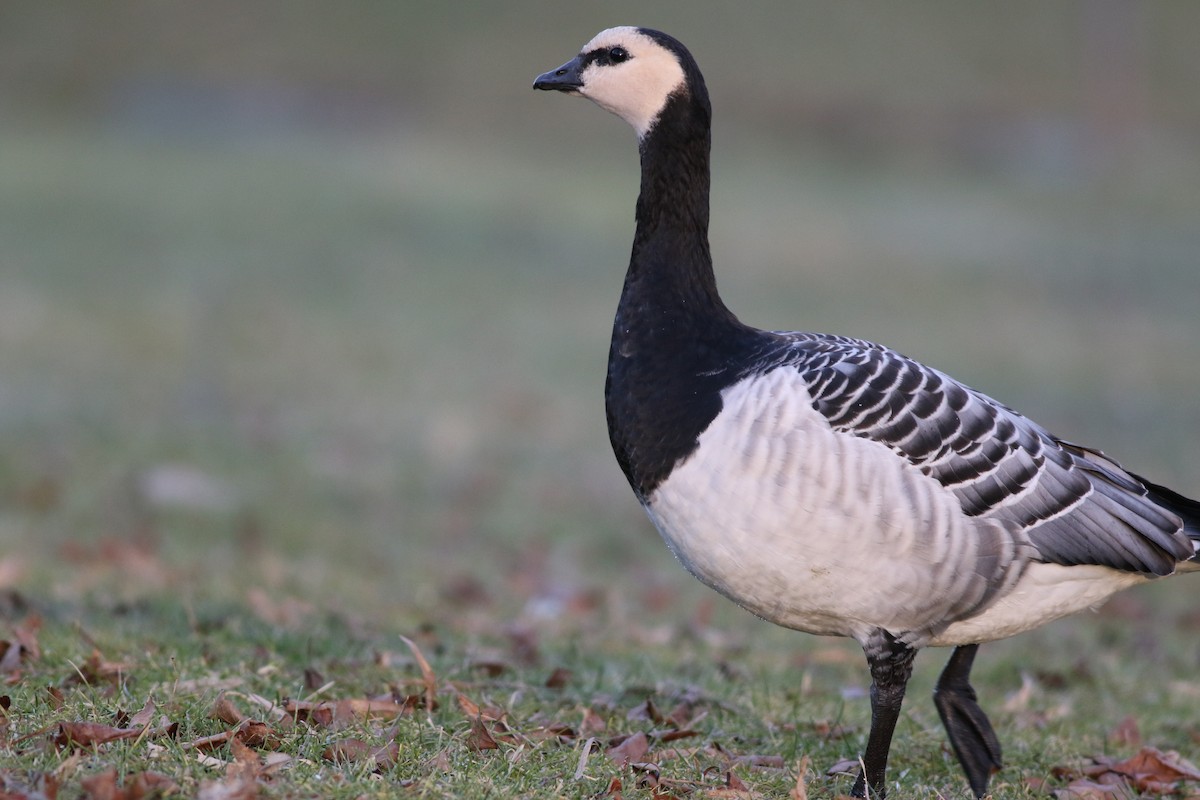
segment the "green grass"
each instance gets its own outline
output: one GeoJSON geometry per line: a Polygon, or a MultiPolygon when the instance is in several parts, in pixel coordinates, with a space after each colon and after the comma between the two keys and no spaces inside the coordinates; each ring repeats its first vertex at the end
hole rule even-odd
{"type": "MultiPolygon", "coordinates": [[[[659,781],[678,795],[702,796],[724,785],[727,754],[780,759],[731,769],[761,796],[787,796],[801,757],[811,758],[809,797],[830,799],[850,786],[824,770],[859,753],[867,730],[866,669],[855,646],[772,629],[714,597],[677,569],[629,495],[607,449],[600,395],[608,330],[627,252],[636,167],[627,131],[588,108],[562,106],[551,144],[411,125],[359,137],[289,131],[224,139],[113,127],[26,122],[0,132],[0,583],[10,626],[40,615],[39,652],[7,675],[7,727],[0,727],[0,776],[29,783],[57,773],[63,797],[80,794],[85,779],[115,767],[124,781],[147,769],[167,774],[185,796],[218,791],[233,753],[224,745],[204,764],[184,745],[233,727],[208,715],[221,693],[279,737],[257,752],[291,757],[257,782],[266,797],[597,797],[618,777],[627,796],[653,796],[646,778],[595,751],[576,780],[585,742],[670,728],[644,716],[647,697],[665,715],[687,699],[695,735],[650,749],[697,748],[690,756],[661,761],[659,781]],[[249,698],[345,700],[423,692],[422,674],[400,636],[415,640],[437,676],[437,708],[343,727],[281,721],[249,698]],[[60,722],[116,723],[152,697],[176,733],[79,749],[52,744],[60,722]],[[497,750],[476,751],[459,692],[513,729],[497,750]],[[352,737],[396,751],[384,768],[323,758],[332,743],[352,737]],[[199,480],[174,503],[147,487],[183,467],[199,480]],[[78,682],[94,652],[121,674],[78,682]],[[576,735],[542,738],[549,725],[569,726],[576,735]],[[545,686],[557,667],[570,672],[560,689],[545,686]],[[605,730],[582,733],[586,708],[605,730]]],[[[720,280],[731,306],[755,325],[823,329],[884,340],[1001,398],[1071,439],[1101,445],[1132,468],[1187,491],[1200,485],[1199,371],[1184,368],[1196,351],[1195,206],[1182,190],[1194,170],[1147,163],[1127,183],[1066,185],[922,162],[922,155],[861,160],[843,151],[758,136],[732,124],[718,132],[713,238],[720,280]]],[[[1078,618],[981,650],[976,685],[1006,750],[995,798],[1041,797],[1024,783],[1096,755],[1127,756],[1137,747],[1111,741],[1112,730],[1132,715],[1146,743],[1197,757],[1194,583],[1183,578],[1078,618]]],[[[965,786],[928,697],[945,653],[922,653],[891,761],[897,796],[964,796],[965,786]]]]}

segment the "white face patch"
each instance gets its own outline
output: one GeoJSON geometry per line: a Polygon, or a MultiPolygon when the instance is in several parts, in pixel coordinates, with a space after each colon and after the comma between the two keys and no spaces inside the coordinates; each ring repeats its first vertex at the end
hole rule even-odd
{"type": "Polygon", "coordinates": [[[583,54],[619,46],[624,48],[630,56],[626,62],[610,64],[591,64],[581,74],[582,85],[578,93],[625,120],[636,130],[639,139],[643,138],[656,121],[671,94],[685,85],[685,74],[674,54],[635,27],[625,26],[602,31],[581,49],[583,54]]]}

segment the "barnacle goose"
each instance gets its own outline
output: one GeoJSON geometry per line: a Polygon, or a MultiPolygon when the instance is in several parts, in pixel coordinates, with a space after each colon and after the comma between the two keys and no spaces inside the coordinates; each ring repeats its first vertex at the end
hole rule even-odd
{"type": "Polygon", "coordinates": [[[1094,605],[1123,588],[1197,567],[1200,504],[1127,471],[1097,451],[1063,441],[1015,411],[937,371],[878,344],[839,336],[758,330],[742,324],[721,302],[714,279],[708,241],[711,107],[703,77],[688,50],[672,36],[646,28],[618,27],[601,32],[567,63],[538,77],[532,86],[588,98],[631,123],[638,136],[642,172],[632,253],[614,323],[606,386],[607,425],[617,460],[643,507],[676,557],[697,578],[758,616],[790,629],[855,638],[864,649],[872,677],[870,732],[852,795],[883,797],[889,747],[916,651],[923,646],[956,647],[936,686],[934,702],[974,794],[981,797],[1002,758],[997,738],[968,681],[978,643],[1007,637],[1094,605]]]}

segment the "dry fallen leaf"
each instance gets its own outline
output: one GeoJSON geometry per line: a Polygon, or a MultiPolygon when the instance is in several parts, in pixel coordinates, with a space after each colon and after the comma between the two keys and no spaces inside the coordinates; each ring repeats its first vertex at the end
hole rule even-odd
{"type": "Polygon", "coordinates": [[[144,728],[140,727],[124,728],[117,728],[103,724],[87,722],[60,722],[53,741],[57,747],[65,747],[71,745],[82,747],[90,747],[124,739],[136,738],[143,733],[144,728]]]}
{"type": "Polygon", "coordinates": [[[499,749],[499,745],[485,725],[481,716],[476,716],[471,719],[471,729],[468,735],[466,743],[469,749],[476,751],[499,749]]]}
{"type": "Polygon", "coordinates": [[[752,790],[726,787],[711,788],[702,790],[699,796],[707,800],[759,800],[764,796],[752,790]]]}
{"type": "Polygon", "coordinates": [[[152,724],[154,715],[157,710],[156,703],[151,695],[147,699],[141,710],[130,716],[125,724],[132,726],[148,727],[152,724]]]}
{"type": "Polygon", "coordinates": [[[118,800],[125,797],[125,793],[117,787],[117,773],[115,768],[111,768],[105,771],[87,776],[80,780],[80,787],[83,792],[82,797],[86,800],[118,800]]]}
{"type": "Polygon", "coordinates": [[[651,721],[657,724],[661,724],[664,720],[664,718],[655,705],[649,696],[643,703],[636,706],[627,713],[626,718],[631,721],[651,721]]]}
{"type": "Polygon", "coordinates": [[[231,725],[238,725],[245,717],[233,704],[223,692],[214,703],[208,714],[208,718],[216,719],[231,725]]]}
{"type": "Polygon", "coordinates": [[[630,736],[625,737],[606,751],[606,755],[619,766],[623,766],[632,763],[645,761],[650,748],[649,741],[645,733],[639,732],[630,736]]]}
{"type": "Polygon", "coordinates": [[[92,686],[97,686],[105,684],[116,686],[120,685],[124,676],[128,673],[132,665],[126,662],[108,661],[99,650],[93,650],[86,661],[77,668],[76,672],[64,681],[68,686],[80,683],[92,686]]]}
{"type": "Polygon", "coordinates": [[[1077,779],[1064,788],[1054,791],[1053,796],[1056,800],[1133,800],[1135,795],[1128,785],[1122,782],[1110,784],[1105,784],[1086,779],[1077,779]]]}
{"type": "Polygon", "coordinates": [[[385,771],[394,766],[399,756],[399,745],[394,741],[381,745],[374,745],[358,738],[347,738],[333,742],[321,755],[326,760],[336,762],[350,762],[354,763],[372,761],[378,771],[385,771]]]}
{"type": "Polygon", "coordinates": [[[613,777],[604,792],[599,795],[600,798],[611,798],[611,800],[622,800],[622,783],[619,777],[613,777]]]}
{"type": "Polygon", "coordinates": [[[195,750],[201,753],[211,752],[225,746],[234,736],[232,729],[212,735],[198,738],[189,742],[181,743],[180,747],[184,750],[195,750]]]}
{"type": "Polygon", "coordinates": [[[413,706],[407,702],[398,703],[389,696],[375,698],[355,698],[315,702],[291,700],[285,701],[283,708],[291,719],[322,728],[340,728],[364,719],[394,719],[411,713],[413,706]]]}
{"type": "Polygon", "coordinates": [[[135,775],[131,781],[127,781],[130,800],[139,800],[143,798],[157,797],[163,795],[175,795],[181,792],[179,785],[168,776],[154,771],[145,771],[135,775]]]}
{"type": "Polygon", "coordinates": [[[435,673],[419,647],[414,641],[402,635],[400,638],[410,650],[420,669],[425,686],[426,700],[426,709],[430,711],[436,709],[437,680],[435,673]]]}
{"type": "Polygon", "coordinates": [[[245,719],[234,729],[234,740],[241,743],[250,748],[274,748],[278,746],[279,740],[273,729],[265,723],[257,720],[245,719]]]}
{"type": "Polygon", "coordinates": [[[806,754],[801,759],[796,769],[796,784],[789,792],[789,800],[808,800],[807,785],[806,780],[810,762],[809,758],[806,754]]]}
{"type": "Polygon", "coordinates": [[[557,689],[561,689],[565,688],[573,676],[571,670],[561,667],[556,667],[544,683],[546,688],[557,689]]]}
{"type": "Polygon", "coordinates": [[[579,736],[590,736],[600,733],[604,733],[607,729],[607,724],[602,716],[597,713],[590,707],[584,707],[583,712],[583,718],[579,727],[579,736]]]}
{"type": "Polygon", "coordinates": [[[1117,762],[1105,757],[1096,758],[1096,763],[1081,770],[1056,770],[1056,775],[1070,779],[1070,783],[1064,788],[1055,791],[1055,796],[1064,800],[1126,798],[1142,795],[1175,795],[1187,790],[1190,796],[1200,795],[1200,770],[1173,751],[1161,751],[1152,747],[1143,747],[1138,753],[1123,761],[1117,762]]]}

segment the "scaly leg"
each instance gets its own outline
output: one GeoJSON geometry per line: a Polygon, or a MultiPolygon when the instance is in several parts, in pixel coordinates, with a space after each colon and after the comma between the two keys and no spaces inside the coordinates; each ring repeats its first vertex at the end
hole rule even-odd
{"type": "Polygon", "coordinates": [[[864,648],[872,676],[872,684],[870,693],[872,713],[871,727],[863,759],[863,769],[852,788],[851,796],[865,798],[868,786],[873,797],[883,799],[886,794],[886,770],[891,741],[900,712],[916,651],[880,628],[871,636],[864,648]]]}
{"type": "Polygon", "coordinates": [[[937,683],[934,694],[934,701],[954,751],[962,766],[974,794],[980,799],[985,795],[991,774],[1001,768],[1001,748],[989,720],[977,702],[975,692],[969,683],[969,676],[978,644],[957,646],[937,683]]]}

